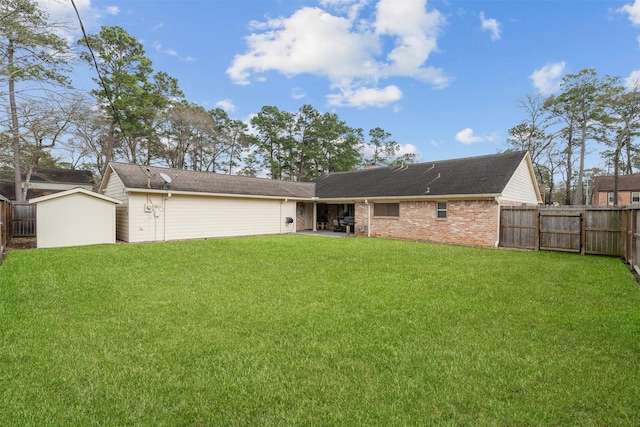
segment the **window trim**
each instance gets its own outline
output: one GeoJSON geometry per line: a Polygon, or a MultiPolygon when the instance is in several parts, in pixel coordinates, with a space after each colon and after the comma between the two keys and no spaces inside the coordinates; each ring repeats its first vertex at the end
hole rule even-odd
{"type": "Polygon", "coordinates": [[[448,202],[446,201],[437,201],[436,204],[436,219],[439,220],[446,220],[448,217],[448,202]],[[443,212],[444,216],[440,216],[443,212]],[[444,208],[440,206],[443,204],[444,208]]]}
{"type": "Polygon", "coordinates": [[[635,203],[640,203],[640,191],[633,191],[631,192],[630,203],[634,204],[635,203]],[[636,200],[634,202],[634,198],[638,200],[636,200]]]}

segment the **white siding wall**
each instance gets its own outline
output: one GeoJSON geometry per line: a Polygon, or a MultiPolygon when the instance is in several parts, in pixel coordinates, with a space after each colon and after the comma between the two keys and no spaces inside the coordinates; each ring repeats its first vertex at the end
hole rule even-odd
{"type": "Polygon", "coordinates": [[[104,195],[120,200],[124,203],[116,206],[116,239],[127,242],[129,241],[128,205],[128,196],[125,191],[125,188],[122,182],[115,173],[111,172],[106,186],[103,192],[104,195]]]}
{"type": "Polygon", "coordinates": [[[103,192],[104,195],[120,200],[126,204],[127,202],[127,195],[125,192],[125,188],[122,182],[115,173],[110,173],[109,180],[103,192]]]}
{"type": "Polygon", "coordinates": [[[517,203],[524,203],[533,205],[537,205],[538,201],[536,193],[537,183],[531,176],[526,157],[524,158],[506,187],[502,194],[501,201],[517,203]]]}
{"type": "Polygon", "coordinates": [[[159,241],[165,240],[164,229],[163,195],[157,194],[153,194],[131,193],[128,198],[128,208],[126,221],[128,230],[128,242],[159,241]],[[148,204],[151,208],[149,212],[145,211],[145,206],[148,204]]]}
{"type": "Polygon", "coordinates": [[[170,198],[165,195],[136,193],[129,196],[128,223],[129,227],[128,242],[175,240],[214,237],[277,234],[295,230],[295,223],[287,229],[284,222],[286,216],[296,219],[295,202],[288,202],[283,204],[281,200],[271,200],[179,195],[174,194],[170,198]],[[150,211],[145,211],[146,204],[150,204],[150,211]]]}
{"type": "Polygon", "coordinates": [[[114,203],[83,194],[72,194],[72,195],[44,201],[38,203],[37,214],[38,229],[37,234],[37,247],[42,248],[85,245],[107,243],[115,243],[115,207],[114,203]]]}

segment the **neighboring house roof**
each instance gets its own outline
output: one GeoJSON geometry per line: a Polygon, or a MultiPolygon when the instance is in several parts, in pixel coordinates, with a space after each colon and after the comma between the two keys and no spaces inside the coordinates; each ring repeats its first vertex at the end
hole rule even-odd
{"type": "MultiPolygon", "coordinates": [[[[640,191],[640,174],[634,174],[630,175],[618,175],[618,191],[640,191]]],[[[596,176],[594,179],[594,186],[595,192],[610,192],[614,191],[614,176],[596,176]]]]}
{"type": "MultiPolygon", "coordinates": [[[[79,170],[52,168],[34,168],[30,178],[30,182],[62,183],[84,185],[91,185],[95,184],[93,173],[88,170],[79,170]]],[[[26,179],[26,174],[23,170],[23,179],[26,179]]]]}
{"type": "Polygon", "coordinates": [[[316,179],[316,195],[321,199],[405,197],[446,196],[467,196],[474,195],[497,196],[501,194],[528,153],[522,151],[500,154],[431,162],[394,167],[382,167],[355,171],[327,174],[316,179]]]}
{"type": "Polygon", "coordinates": [[[101,194],[78,187],[73,189],[39,197],[30,199],[28,203],[39,203],[58,198],[66,197],[75,194],[82,194],[91,197],[110,202],[116,204],[121,204],[121,201],[101,194]]]}
{"type": "MultiPolygon", "coordinates": [[[[91,171],[85,170],[60,169],[50,168],[34,168],[29,181],[29,187],[27,197],[32,198],[52,194],[61,191],[76,187],[83,187],[89,189],[95,185],[95,180],[91,171]]],[[[14,180],[2,180],[0,183],[0,194],[11,200],[16,200],[14,180]]],[[[26,179],[26,173],[24,170],[22,174],[23,179],[26,179]]]]}
{"type": "MultiPolygon", "coordinates": [[[[295,182],[212,173],[172,169],[150,166],[140,166],[135,164],[111,163],[105,177],[111,173],[116,173],[126,189],[136,189],[145,191],[152,190],[198,193],[259,196],[270,197],[299,198],[309,199],[315,196],[315,184],[311,183],[295,182]],[[171,183],[167,184],[162,177],[161,173],[168,175],[171,179],[171,183]]],[[[103,179],[103,186],[107,180],[103,179]]]]}

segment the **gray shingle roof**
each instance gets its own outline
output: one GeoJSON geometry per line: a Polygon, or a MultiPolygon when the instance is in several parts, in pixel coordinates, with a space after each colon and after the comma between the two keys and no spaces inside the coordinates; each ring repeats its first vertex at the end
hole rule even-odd
{"type": "Polygon", "coordinates": [[[460,195],[501,194],[527,152],[519,151],[492,155],[407,165],[403,167],[386,167],[346,172],[326,174],[316,179],[316,196],[322,199],[328,199],[378,197],[402,197],[460,195]]]}
{"type": "MultiPolygon", "coordinates": [[[[85,170],[77,170],[54,168],[34,168],[31,175],[30,180],[32,182],[66,183],[71,184],[84,184],[91,185],[95,184],[94,176],[91,171],[85,170]]],[[[26,178],[26,174],[23,170],[23,179],[26,178]]]]}
{"type": "Polygon", "coordinates": [[[315,183],[309,183],[282,181],[263,178],[257,178],[184,170],[172,169],[150,166],[139,166],[135,164],[117,163],[110,163],[111,167],[122,181],[126,188],[135,189],[149,189],[205,193],[263,196],[272,197],[309,198],[314,197],[315,189],[315,183]],[[172,179],[171,183],[165,186],[165,182],[159,173],[167,174],[172,179]],[[148,188],[148,175],[150,176],[148,188]]]}

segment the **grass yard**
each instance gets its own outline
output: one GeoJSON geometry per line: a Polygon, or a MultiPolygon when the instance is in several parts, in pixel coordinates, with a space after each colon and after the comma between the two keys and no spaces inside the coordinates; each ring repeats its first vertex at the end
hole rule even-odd
{"type": "Polygon", "coordinates": [[[620,259],[556,253],[491,250],[361,238],[335,239],[291,235],[281,236],[133,245],[114,245],[10,252],[0,270],[0,425],[147,425],[151,426],[212,425],[548,425],[603,426],[640,424],[640,288],[620,259]]]}

